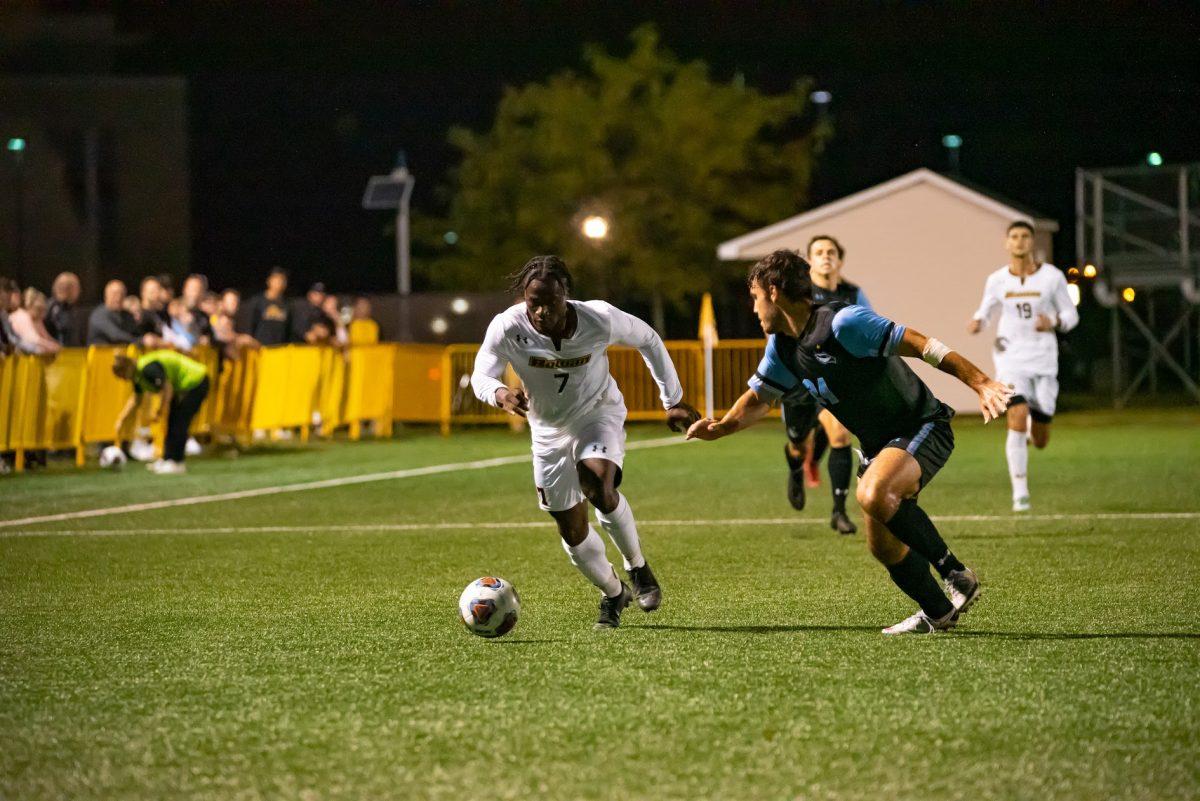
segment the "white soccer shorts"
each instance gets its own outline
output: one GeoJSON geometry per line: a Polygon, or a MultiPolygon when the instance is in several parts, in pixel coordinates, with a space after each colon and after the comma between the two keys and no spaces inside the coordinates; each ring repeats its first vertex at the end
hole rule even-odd
{"type": "Polygon", "coordinates": [[[575,507],[584,500],[576,466],[582,459],[597,458],[612,461],[620,468],[623,464],[626,436],[624,427],[625,413],[624,408],[592,416],[568,427],[541,429],[532,432],[533,450],[533,474],[540,508],[545,511],[564,511],[575,507]]]}
{"type": "Polygon", "coordinates": [[[1015,392],[1014,397],[1019,396],[1028,404],[1034,420],[1040,422],[1049,422],[1055,413],[1059,384],[1056,375],[1039,375],[1003,370],[996,379],[1001,383],[1013,385],[1015,392]]]}

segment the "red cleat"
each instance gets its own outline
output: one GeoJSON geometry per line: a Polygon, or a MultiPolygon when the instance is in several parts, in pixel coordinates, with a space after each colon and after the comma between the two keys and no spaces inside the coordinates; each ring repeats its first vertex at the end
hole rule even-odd
{"type": "Polygon", "coordinates": [[[803,469],[806,486],[811,489],[820,486],[820,464],[811,458],[811,448],[806,454],[803,464],[803,469]]]}

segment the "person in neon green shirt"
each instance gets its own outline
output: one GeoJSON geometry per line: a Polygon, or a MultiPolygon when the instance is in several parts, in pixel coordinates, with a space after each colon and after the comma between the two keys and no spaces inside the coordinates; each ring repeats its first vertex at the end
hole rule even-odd
{"type": "Polygon", "coordinates": [[[208,393],[209,385],[207,369],[203,364],[175,351],[155,350],[134,359],[122,354],[115,355],[112,369],[115,375],[133,383],[134,393],[118,417],[116,427],[118,442],[126,422],[140,402],[144,392],[163,393],[159,414],[167,413],[167,432],[162,459],[149,465],[149,469],[160,474],[185,474],[185,448],[190,425],[208,393]]]}

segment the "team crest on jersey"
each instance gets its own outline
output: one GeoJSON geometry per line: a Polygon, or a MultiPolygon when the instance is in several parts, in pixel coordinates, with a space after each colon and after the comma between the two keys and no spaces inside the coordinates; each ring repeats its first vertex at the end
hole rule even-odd
{"type": "Polygon", "coordinates": [[[814,355],[815,359],[819,362],[827,365],[836,363],[836,357],[829,353],[825,352],[816,352],[814,355]]]}
{"type": "Polygon", "coordinates": [[[569,359],[552,359],[534,356],[530,356],[529,361],[529,366],[538,368],[553,369],[566,369],[578,367],[585,365],[590,362],[592,355],[588,354],[583,356],[569,359]]]}

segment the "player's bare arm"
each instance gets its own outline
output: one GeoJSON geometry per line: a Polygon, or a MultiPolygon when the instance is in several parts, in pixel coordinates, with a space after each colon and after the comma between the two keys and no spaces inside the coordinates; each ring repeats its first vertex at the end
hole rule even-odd
{"type": "Polygon", "coordinates": [[[953,351],[936,339],[930,338],[911,328],[907,328],[897,350],[898,354],[906,357],[921,358],[970,387],[978,395],[985,423],[1003,414],[1013,393],[1013,389],[992,379],[962,355],[953,351]]]}
{"type": "Polygon", "coordinates": [[[696,420],[687,431],[687,439],[715,440],[734,433],[750,426],[762,419],[770,409],[771,404],[760,398],[754,390],[750,389],[744,393],[722,419],[704,418],[696,420]]]}

